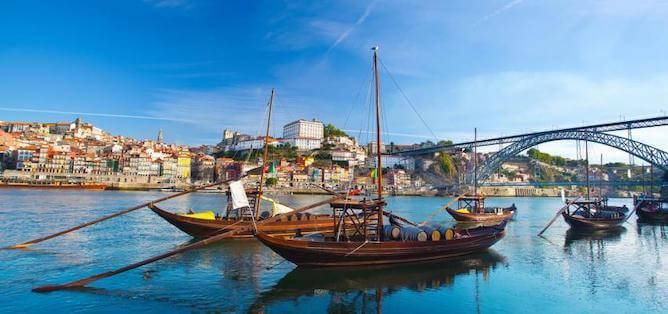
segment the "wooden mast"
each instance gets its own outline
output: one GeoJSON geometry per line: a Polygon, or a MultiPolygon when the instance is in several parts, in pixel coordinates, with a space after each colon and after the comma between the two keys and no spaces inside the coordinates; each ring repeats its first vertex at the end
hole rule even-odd
{"type": "Polygon", "coordinates": [[[263,190],[265,171],[266,173],[266,168],[265,168],[268,164],[268,147],[270,127],[271,118],[272,110],[274,95],[274,89],[272,88],[270,97],[268,114],[267,125],[266,131],[264,139],[264,143],[263,162],[258,191],[257,198],[255,205],[254,213],[255,213],[254,219],[257,219],[259,212],[263,190]]]}
{"type": "Polygon", "coordinates": [[[589,141],[585,140],[585,148],[586,168],[586,182],[587,196],[587,200],[590,200],[590,193],[589,174],[589,165],[588,146],[588,142],[589,141]]]}
{"type": "Polygon", "coordinates": [[[474,160],[473,158],[474,164],[474,197],[477,197],[477,128],[474,128],[474,153],[474,160]]]}
{"type": "Polygon", "coordinates": [[[380,236],[383,229],[383,213],[382,196],[383,188],[382,181],[383,177],[382,170],[382,164],[381,149],[382,145],[381,140],[381,126],[380,103],[380,86],[378,68],[378,46],[371,48],[374,52],[373,60],[374,64],[375,90],[376,121],[376,126],[377,136],[376,140],[377,150],[377,158],[376,171],[378,183],[378,200],[380,203],[378,210],[378,217],[377,234],[378,240],[380,240],[380,236]]]}
{"type": "Polygon", "coordinates": [[[603,154],[601,154],[600,157],[600,162],[601,166],[600,168],[599,183],[599,196],[600,200],[603,200],[602,192],[603,182],[603,154]]]}

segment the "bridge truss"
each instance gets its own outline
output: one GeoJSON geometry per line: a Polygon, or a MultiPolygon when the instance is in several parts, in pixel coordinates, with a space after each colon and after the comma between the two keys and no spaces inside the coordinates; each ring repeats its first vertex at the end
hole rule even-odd
{"type": "Polygon", "coordinates": [[[647,162],[664,171],[668,171],[668,153],[664,151],[648,145],[626,138],[610,134],[593,131],[574,129],[565,129],[565,130],[546,132],[523,138],[504,148],[492,155],[480,165],[478,180],[481,182],[489,178],[494,171],[501,166],[503,162],[527,149],[542,143],[561,140],[579,140],[595,142],[625,151],[647,162]]]}

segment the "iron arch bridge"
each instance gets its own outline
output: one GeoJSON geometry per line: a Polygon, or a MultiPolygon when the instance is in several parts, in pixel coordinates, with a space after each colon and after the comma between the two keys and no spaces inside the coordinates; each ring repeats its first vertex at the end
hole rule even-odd
{"type": "Polygon", "coordinates": [[[527,149],[542,143],[561,140],[582,140],[599,143],[605,145],[622,150],[635,156],[643,160],[664,171],[668,171],[668,153],[664,151],[648,145],[626,138],[610,134],[598,132],[581,130],[564,130],[540,134],[533,136],[524,138],[502,149],[489,157],[485,162],[480,165],[478,175],[478,182],[485,182],[495,170],[500,167],[503,162],[527,149]]]}

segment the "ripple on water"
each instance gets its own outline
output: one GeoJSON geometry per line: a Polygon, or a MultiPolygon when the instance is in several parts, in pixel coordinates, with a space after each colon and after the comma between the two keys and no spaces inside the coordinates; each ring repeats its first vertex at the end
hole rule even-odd
{"type": "MultiPolygon", "coordinates": [[[[603,312],[614,308],[616,312],[665,312],[668,277],[665,266],[668,238],[666,226],[638,224],[632,218],[621,233],[586,235],[572,233],[560,219],[541,238],[534,236],[561,205],[558,198],[491,198],[487,203],[491,205],[507,205],[514,202],[518,208],[518,217],[508,225],[506,237],[494,246],[492,251],[452,261],[369,269],[332,270],[296,268],[254,240],[226,241],[170,258],[93,284],[94,288],[45,294],[30,293],[30,289],[38,285],[60,283],[114,268],[187,244],[192,239],[145,209],[40,244],[26,251],[0,251],[0,303],[5,312],[45,311],[72,312],[111,312],[128,311],[177,312],[207,311],[228,312],[264,311],[268,313],[299,312],[350,312],[375,311],[377,293],[382,290],[382,309],[391,313],[422,312],[444,309],[455,312],[603,312]]],[[[0,246],[17,243],[56,231],[165,195],[155,192],[0,190],[0,246]]],[[[422,221],[450,199],[446,198],[395,197],[388,200],[388,209],[415,221],[422,221]]],[[[202,209],[218,209],[225,206],[221,195],[195,194],[162,203],[169,210],[202,209]]],[[[284,202],[296,207],[325,197],[324,196],[276,196],[284,202]]],[[[434,217],[434,223],[452,224],[445,212],[434,217]]],[[[610,201],[630,206],[630,200],[619,199],[610,201]]],[[[324,206],[319,212],[329,212],[324,206]]]]}

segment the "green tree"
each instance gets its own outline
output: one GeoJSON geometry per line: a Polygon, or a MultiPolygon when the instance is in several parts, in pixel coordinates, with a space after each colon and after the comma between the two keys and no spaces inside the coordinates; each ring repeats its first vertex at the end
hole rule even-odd
{"type": "Polygon", "coordinates": [[[270,177],[265,180],[265,185],[268,186],[274,186],[278,183],[278,179],[274,177],[270,177]]]}
{"type": "Polygon", "coordinates": [[[339,129],[335,126],[330,123],[324,126],[324,137],[326,138],[340,136],[348,136],[345,132],[339,129]]]}
{"type": "Polygon", "coordinates": [[[450,178],[454,177],[457,173],[457,170],[454,162],[452,158],[449,154],[443,153],[440,156],[440,164],[441,168],[446,175],[450,178]]]}

